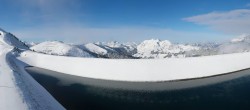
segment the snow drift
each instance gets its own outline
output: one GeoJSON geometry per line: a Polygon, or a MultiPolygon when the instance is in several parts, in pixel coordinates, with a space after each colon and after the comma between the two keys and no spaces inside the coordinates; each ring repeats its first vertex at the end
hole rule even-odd
{"type": "Polygon", "coordinates": [[[240,70],[245,69],[250,67],[250,53],[242,53],[234,54],[220,55],[200,57],[189,58],[161,59],[136,59],[138,60],[130,59],[102,59],[78,58],[72,57],[74,58],[59,56],[54,56],[42,54],[27,51],[22,53],[18,59],[28,64],[33,66],[55,71],[68,74],[73,75],[90,78],[110,80],[129,81],[165,81],[185,79],[192,78],[199,78],[213,75],[217,75],[240,70]]]}

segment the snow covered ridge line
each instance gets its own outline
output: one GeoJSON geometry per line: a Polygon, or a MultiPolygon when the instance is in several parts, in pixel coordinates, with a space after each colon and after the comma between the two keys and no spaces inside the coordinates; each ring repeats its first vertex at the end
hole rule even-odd
{"type": "Polygon", "coordinates": [[[28,50],[28,47],[22,42],[13,35],[5,31],[0,29],[0,84],[0,97],[0,109],[3,110],[58,110],[64,110],[65,108],[59,103],[40,85],[27,73],[25,72],[24,68],[25,64],[21,62],[16,59],[16,55],[17,55],[22,51],[28,50]]]}
{"type": "Polygon", "coordinates": [[[49,42],[43,42],[38,45],[31,47],[30,49],[35,51],[37,52],[53,55],[67,56],[78,57],[93,57],[93,56],[89,54],[89,53],[82,50],[77,47],[72,45],[65,44],[62,42],[56,41],[53,41],[49,42]]]}
{"type": "Polygon", "coordinates": [[[4,43],[6,45],[10,46],[24,50],[30,49],[29,48],[24,42],[20,41],[17,37],[12,34],[5,31],[0,28],[0,42],[4,43]]]}
{"type": "Polygon", "coordinates": [[[177,44],[173,44],[166,40],[163,41],[159,40],[152,39],[150,40],[146,40],[139,44],[133,43],[123,43],[115,42],[103,43],[105,42],[90,43],[79,45],[71,45],[56,41],[48,41],[40,43],[29,48],[32,50],[42,53],[56,55],[64,56],[83,57],[87,57],[110,58],[114,58],[118,59],[125,58],[131,59],[136,58],[174,58],[185,57],[185,52],[195,50],[199,50],[199,47],[190,45],[177,44]],[[90,54],[90,56],[82,55],[78,53],[82,53],[79,51],[82,51],[90,54]],[[73,50],[79,50],[77,51],[71,51],[73,50]],[[68,55],[71,54],[73,55],[68,55]]]}
{"type": "Polygon", "coordinates": [[[86,58],[68,57],[58,56],[54,56],[42,54],[27,51],[22,53],[18,59],[32,66],[72,75],[98,79],[111,80],[123,81],[140,82],[151,81],[149,82],[179,80],[195,78],[199,78],[228,73],[245,69],[250,68],[250,53],[241,53],[222,55],[209,56],[199,57],[168,59],[139,59],[135,60],[131,59],[104,59],[86,58]]]}
{"type": "Polygon", "coordinates": [[[202,56],[206,56],[222,54],[238,53],[245,52],[250,52],[250,34],[243,34],[240,36],[231,40],[230,42],[221,43],[217,43],[183,44],[174,44],[167,40],[160,40],[156,39],[146,40],[138,44],[134,43],[135,42],[130,43],[108,42],[101,42],[82,44],[81,45],[67,44],[62,42],[54,41],[48,41],[37,44],[33,43],[29,45],[30,47],[21,41],[16,37],[12,34],[0,29],[0,44],[5,43],[10,46],[23,50],[27,50],[30,49],[36,52],[52,55],[66,56],[79,57],[105,58],[116,59],[136,59],[140,58],[145,59],[153,59],[174,58],[193,57],[202,56]]]}
{"type": "Polygon", "coordinates": [[[195,57],[202,56],[206,56],[222,54],[238,53],[245,52],[250,52],[250,35],[244,34],[228,42],[220,43],[208,43],[186,44],[174,44],[167,40],[160,40],[156,39],[146,40],[138,44],[134,43],[129,43],[109,42],[105,43],[105,42],[90,43],[78,45],[70,44],[66,44],[62,42],[54,41],[48,41],[33,45],[30,49],[37,52],[54,55],[64,56],[83,57],[107,58],[114,59],[139,59],[137,58],[146,59],[155,59],[172,58],[195,57]]]}

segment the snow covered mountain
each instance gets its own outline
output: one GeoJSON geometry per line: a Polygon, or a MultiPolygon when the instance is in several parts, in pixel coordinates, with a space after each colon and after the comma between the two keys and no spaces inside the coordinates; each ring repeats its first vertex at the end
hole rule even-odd
{"type": "Polygon", "coordinates": [[[33,46],[30,48],[31,50],[42,53],[54,55],[66,56],[79,57],[94,57],[87,52],[82,50],[75,46],[63,43],[64,42],[54,41],[45,41],[47,42],[43,42],[33,46]]]}
{"type": "Polygon", "coordinates": [[[87,50],[93,53],[100,55],[107,55],[108,54],[108,50],[97,45],[97,44],[92,43],[88,43],[83,46],[82,47],[82,48],[87,50]]]}
{"type": "Polygon", "coordinates": [[[5,43],[7,45],[8,45],[21,49],[28,49],[29,48],[24,42],[20,41],[17,37],[12,34],[5,31],[1,29],[0,30],[0,42],[5,43]]]}
{"type": "Polygon", "coordinates": [[[104,45],[104,46],[112,48],[118,51],[120,51],[126,54],[134,54],[135,53],[137,44],[133,42],[121,43],[120,43],[116,41],[111,41],[113,42],[105,42],[107,43],[104,42],[100,43],[99,41],[99,45],[104,45]]]}
{"type": "Polygon", "coordinates": [[[166,40],[165,41],[157,40],[151,39],[153,40],[146,40],[139,44],[139,45],[135,43],[129,43],[109,42],[105,42],[89,43],[81,45],[71,45],[65,44],[62,42],[55,41],[45,42],[33,46],[29,49],[39,52],[49,54],[65,56],[85,57],[89,57],[89,56],[93,57],[102,58],[119,58],[117,59],[126,58],[156,58],[160,58],[185,57],[187,52],[194,50],[198,50],[201,49],[197,46],[180,44],[173,44],[170,42],[166,40]],[[87,54],[82,54],[85,53],[87,54]]]}
{"type": "MultiPolygon", "coordinates": [[[[167,40],[162,40],[156,39],[146,40],[138,44],[136,43],[120,43],[116,41],[108,42],[103,42],[89,43],[78,45],[70,45],[62,42],[56,41],[48,41],[37,44],[33,43],[28,43],[31,50],[42,53],[56,55],[64,56],[83,57],[107,58],[114,59],[129,59],[142,58],[142,59],[173,58],[192,57],[213,55],[224,54],[244,52],[250,52],[250,35],[244,34],[235,38],[228,42],[218,43],[214,43],[212,42],[208,43],[186,44],[174,44],[167,40]]],[[[27,48],[28,46],[23,43],[14,43],[16,47],[27,48]]],[[[15,38],[17,37],[12,37],[12,39],[16,39],[16,42],[20,42],[15,38]]],[[[14,36],[11,33],[10,36],[14,36]]]]}
{"type": "Polygon", "coordinates": [[[111,41],[113,42],[100,42],[94,43],[97,45],[108,50],[108,52],[107,57],[110,58],[137,58],[132,55],[134,54],[138,51],[137,50],[136,48],[137,44],[132,42],[133,43],[128,42],[130,43],[120,43],[116,41],[111,41]]]}
{"type": "Polygon", "coordinates": [[[249,52],[250,50],[250,35],[248,34],[243,34],[231,40],[230,42],[224,43],[218,47],[218,54],[223,54],[236,53],[245,52],[249,52]]]}
{"type": "Polygon", "coordinates": [[[181,57],[185,57],[185,52],[187,52],[193,50],[199,50],[199,47],[190,45],[178,44],[172,44],[170,41],[166,40],[162,41],[157,39],[152,39],[150,40],[146,40],[142,42],[142,43],[137,46],[137,52],[134,56],[142,58],[166,58],[177,57],[177,58],[181,57]]]}
{"type": "Polygon", "coordinates": [[[87,57],[106,58],[129,58],[136,58],[131,55],[135,53],[134,49],[135,50],[137,48],[132,48],[132,46],[123,44],[118,45],[118,44],[115,46],[110,45],[110,43],[89,43],[81,45],[72,45],[57,41],[47,41],[37,44],[33,43],[30,45],[29,45],[31,50],[36,52],[53,55],[65,56],[82,57],[87,57]]]}

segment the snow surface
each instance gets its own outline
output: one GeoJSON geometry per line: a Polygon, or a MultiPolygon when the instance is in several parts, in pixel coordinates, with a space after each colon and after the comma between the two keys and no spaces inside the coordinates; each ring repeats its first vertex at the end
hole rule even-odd
{"type": "Polygon", "coordinates": [[[80,58],[72,57],[74,58],[59,56],[54,56],[42,54],[27,51],[22,53],[18,59],[30,65],[42,68],[64,73],[79,76],[91,78],[111,80],[132,81],[166,81],[191,78],[196,78],[208,76],[221,74],[235,71],[245,69],[250,67],[250,53],[242,53],[221,55],[198,57],[183,58],[165,59],[136,59],[138,60],[130,59],[100,59],[80,58]]]}
{"type": "Polygon", "coordinates": [[[13,76],[12,71],[5,60],[6,56],[5,55],[7,50],[2,50],[1,48],[0,63],[0,109],[3,110],[26,110],[28,109],[28,105],[24,102],[22,96],[20,94],[19,90],[16,86],[16,81],[13,81],[14,77],[14,74],[13,76]]]}
{"type": "Polygon", "coordinates": [[[64,110],[65,108],[56,101],[49,93],[30,76],[25,71],[23,66],[27,66],[28,65],[24,64],[16,59],[16,52],[13,52],[13,50],[22,49],[28,49],[26,45],[11,34],[1,29],[0,30],[0,34],[1,32],[0,39],[0,85],[0,110],[64,110]]]}

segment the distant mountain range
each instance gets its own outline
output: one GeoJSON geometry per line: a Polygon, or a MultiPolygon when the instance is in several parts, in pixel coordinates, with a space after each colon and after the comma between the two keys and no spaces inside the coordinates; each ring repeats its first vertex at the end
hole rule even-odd
{"type": "Polygon", "coordinates": [[[130,43],[120,43],[115,41],[109,42],[104,42],[88,43],[80,45],[68,44],[58,41],[46,41],[38,44],[34,43],[29,43],[27,44],[31,50],[42,53],[56,55],[65,56],[82,57],[101,58],[124,59],[124,58],[129,59],[137,59],[142,58],[146,59],[165,58],[173,58],[192,57],[203,56],[223,54],[235,53],[244,52],[250,52],[250,35],[244,34],[231,40],[227,42],[221,43],[204,43],[184,44],[180,44],[172,43],[167,40],[161,40],[157,39],[145,40],[140,43],[128,42],[130,43]]]}

